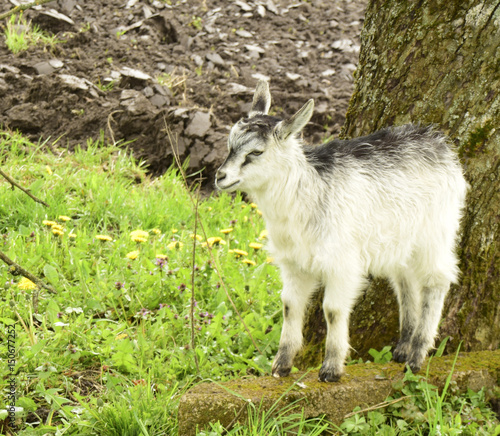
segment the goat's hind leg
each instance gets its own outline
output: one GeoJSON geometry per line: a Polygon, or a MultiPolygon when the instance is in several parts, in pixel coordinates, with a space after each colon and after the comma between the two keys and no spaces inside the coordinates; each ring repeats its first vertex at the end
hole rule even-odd
{"type": "Polygon", "coordinates": [[[411,340],[419,321],[421,302],[421,293],[420,289],[421,285],[408,272],[404,275],[402,274],[391,280],[392,285],[395,291],[399,305],[400,335],[400,339],[393,353],[393,360],[399,363],[405,363],[408,359],[411,349],[411,340]]]}
{"type": "Polygon", "coordinates": [[[294,358],[296,354],[300,349],[302,345],[302,338],[303,320],[307,305],[311,296],[317,288],[317,281],[311,277],[305,274],[299,273],[288,268],[282,268],[283,288],[282,294],[283,312],[283,324],[280,341],[279,349],[272,366],[272,375],[275,377],[283,377],[288,376],[292,368],[294,358]]]}
{"type": "Polygon", "coordinates": [[[449,281],[448,283],[430,287],[425,286],[422,290],[421,315],[418,325],[411,339],[411,350],[407,359],[407,363],[414,374],[419,371],[426,356],[429,350],[433,347],[438,328],[439,323],[445,298],[449,288],[449,281]]]}

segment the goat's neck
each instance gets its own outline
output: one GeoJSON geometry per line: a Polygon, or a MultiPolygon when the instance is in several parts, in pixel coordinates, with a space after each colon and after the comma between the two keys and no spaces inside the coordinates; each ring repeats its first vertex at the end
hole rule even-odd
{"type": "Polygon", "coordinates": [[[318,190],[322,184],[317,175],[316,171],[308,164],[301,150],[296,152],[300,155],[294,157],[293,165],[289,162],[284,164],[264,189],[254,193],[254,198],[259,207],[262,211],[267,221],[272,221],[277,223],[289,220],[293,216],[293,220],[302,219],[308,222],[308,218],[312,211],[311,207],[316,204],[316,197],[319,192],[318,190]]]}

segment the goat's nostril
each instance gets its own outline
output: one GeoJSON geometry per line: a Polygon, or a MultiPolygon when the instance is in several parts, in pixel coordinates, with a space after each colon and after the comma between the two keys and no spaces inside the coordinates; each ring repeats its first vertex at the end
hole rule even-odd
{"type": "Polygon", "coordinates": [[[226,178],[226,173],[222,171],[217,171],[216,176],[217,181],[221,181],[222,180],[225,178],[226,178]]]}

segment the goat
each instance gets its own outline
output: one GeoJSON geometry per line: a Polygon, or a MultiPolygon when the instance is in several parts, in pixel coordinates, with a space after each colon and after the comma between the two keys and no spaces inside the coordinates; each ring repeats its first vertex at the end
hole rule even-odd
{"type": "Polygon", "coordinates": [[[456,282],[459,273],[455,248],[467,187],[457,156],[446,137],[431,126],[406,125],[383,129],[370,135],[350,140],[335,140],[319,146],[306,146],[297,135],[309,123],[315,103],[311,99],[293,116],[284,120],[268,115],[271,99],[268,82],[259,80],[248,117],[240,119],[231,129],[228,140],[229,155],[216,173],[216,187],[224,191],[242,190],[254,199],[263,213],[268,231],[268,248],[280,268],[283,282],[282,298],[284,319],[278,352],[272,366],[273,377],[289,376],[294,357],[302,345],[303,318],[308,301],[320,284],[325,288],[323,309],[327,325],[326,353],[319,375],[319,381],[337,381],[342,375],[349,346],[348,328],[349,316],[358,296],[366,288],[368,275],[387,277],[397,296],[400,312],[400,338],[393,355],[394,361],[405,363],[417,373],[434,342],[445,297],[451,284],[456,282]]]}

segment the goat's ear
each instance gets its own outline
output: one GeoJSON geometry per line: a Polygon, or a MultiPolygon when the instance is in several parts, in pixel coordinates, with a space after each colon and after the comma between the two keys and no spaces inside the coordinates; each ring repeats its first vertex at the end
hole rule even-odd
{"type": "Polygon", "coordinates": [[[262,114],[267,115],[271,104],[271,96],[269,88],[269,83],[265,80],[259,80],[257,84],[253,100],[251,109],[249,113],[250,118],[257,114],[262,114]]]}
{"type": "Polygon", "coordinates": [[[310,98],[303,107],[290,118],[284,120],[277,125],[276,129],[276,133],[281,140],[285,140],[291,135],[295,134],[299,132],[306,126],[310,119],[313,113],[314,107],[314,100],[310,98]]]}

